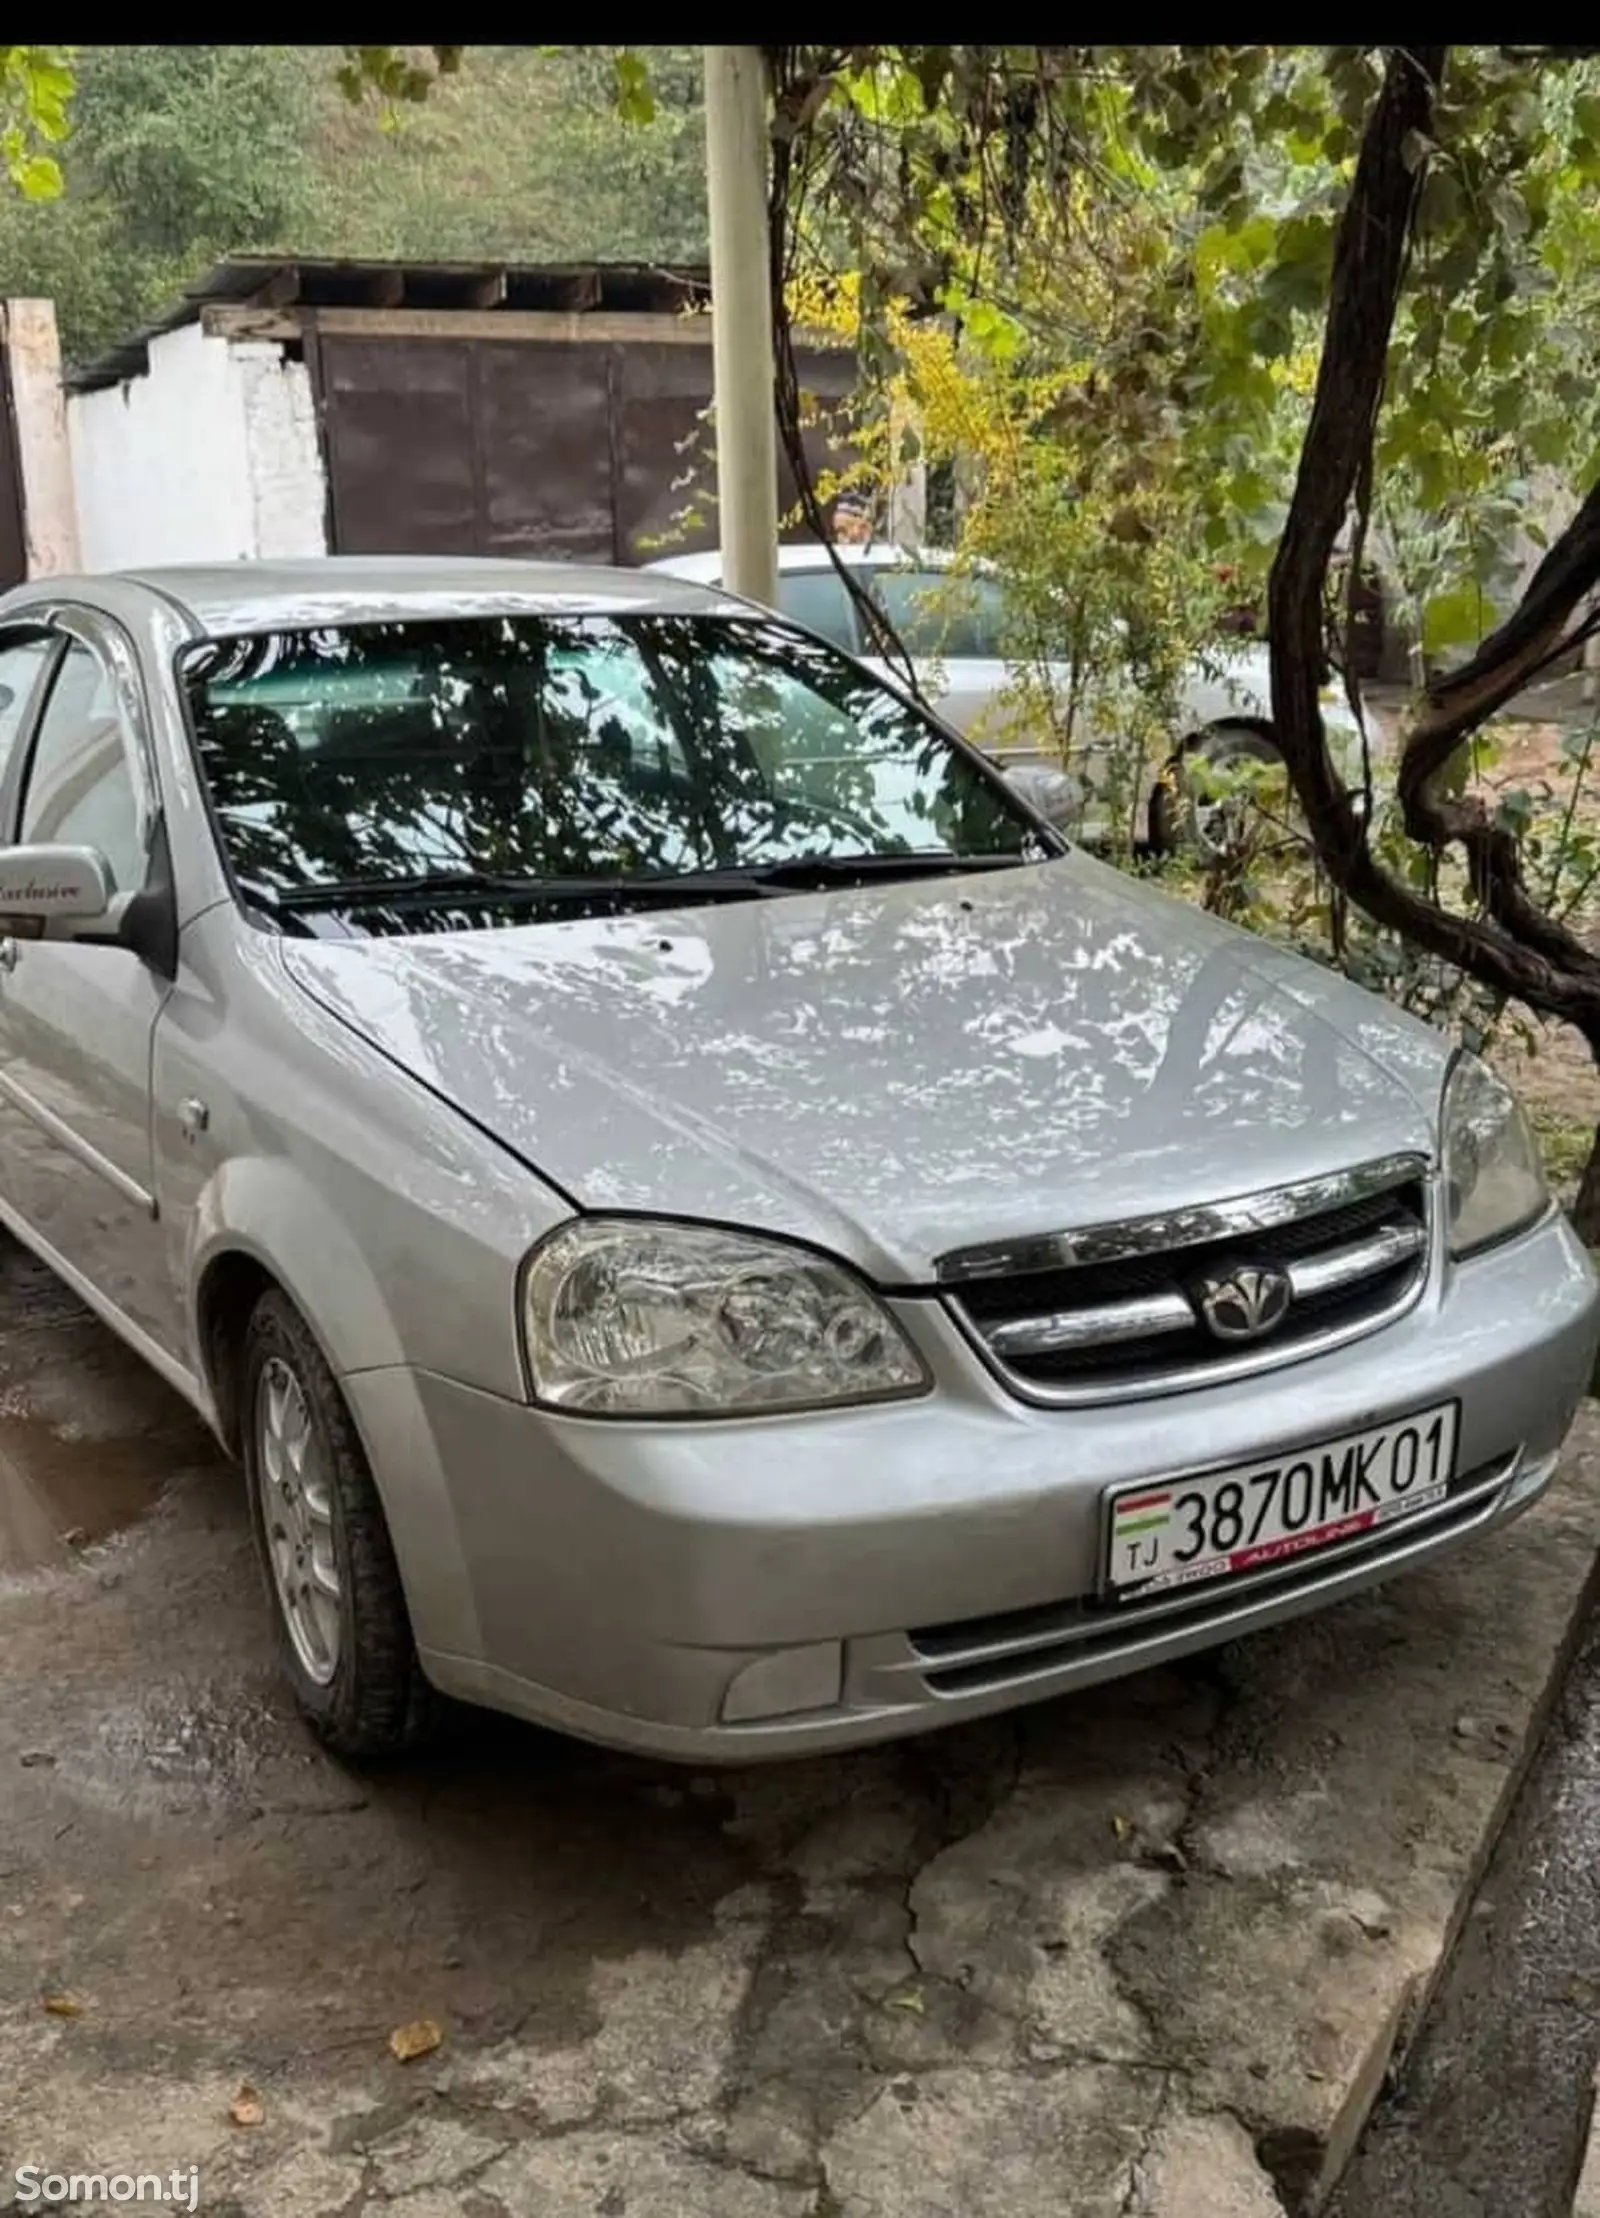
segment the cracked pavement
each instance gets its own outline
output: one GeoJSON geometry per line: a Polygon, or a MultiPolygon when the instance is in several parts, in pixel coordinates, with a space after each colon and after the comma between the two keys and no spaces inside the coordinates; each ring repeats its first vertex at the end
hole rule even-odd
{"type": "Polygon", "coordinates": [[[352,1774],[316,1751],[278,1694],[238,1480],[180,1404],[14,1248],[0,1251],[0,2211],[18,2164],[105,2171],[200,2167],[203,2209],[244,2218],[395,2212],[421,2218],[1282,2218],[1340,2164],[1462,1912],[1586,1589],[1600,1517],[1600,1425],[1585,1415],[1553,1495],[1509,1531],[1431,1572],[1179,1668],[894,1748],[747,1772],[679,1772],[461,1712],[445,1749],[403,1770],[352,1774]],[[391,2028],[436,2019],[443,2045],[407,2066],[387,2053],[391,2028]],[[242,2081],[260,2091],[262,2124],[232,2126],[228,2107],[242,2081]]]}

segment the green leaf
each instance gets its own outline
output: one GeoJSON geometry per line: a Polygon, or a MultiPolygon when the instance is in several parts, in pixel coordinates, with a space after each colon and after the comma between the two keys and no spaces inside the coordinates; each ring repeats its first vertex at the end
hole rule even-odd
{"type": "Polygon", "coordinates": [[[1418,228],[1428,234],[1438,234],[1453,227],[1463,212],[1463,198],[1459,177],[1452,167],[1441,163],[1430,165],[1426,173],[1418,203],[1418,228]]]}
{"type": "Polygon", "coordinates": [[[1021,351],[1023,334],[1016,320],[990,302],[975,299],[968,305],[963,324],[964,334],[978,350],[997,361],[1013,359],[1021,351]]]}
{"type": "Polygon", "coordinates": [[[614,103],[617,114],[624,122],[634,125],[646,125],[654,120],[657,110],[651,84],[649,67],[643,56],[633,49],[625,47],[614,56],[614,103]]]}
{"type": "Polygon", "coordinates": [[[1508,384],[1497,387],[1491,394],[1490,413],[1492,425],[1498,433],[1513,433],[1523,421],[1525,411],[1525,399],[1520,385],[1508,384]]]}
{"type": "Polygon", "coordinates": [[[1508,238],[1518,243],[1526,237],[1530,228],[1530,218],[1528,208],[1521,194],[1509,182],[1495,186],[1489,195],[1489,207],[1497,223],[1508,238]]]}
{"type": "Polygon", "coordinates": [[[1296,264],[1281,264],[1268,273],[1263,285],[1263,298],[1273,306],[1292,312],[1308,312],[1320,307],[1325,293],[1326,279],[1321,269],[1309,261],[1296,264]]]}
{"type": "Polygon", "coordinates": [[[50,156],[34,155],[23,159],[12,167],[12,176],[26,198],[35,201],[54,199],[60,196],[64,184],[59,164],[50,156]]]}
{"type": "Polygon", "coordinates": [[[1560,463],[1566,455],[1571,426],[1562,421],[1548,417],[1528,424],[1524,437],[1525,449],[1535,462],[1552,466],[1560,463]]]}
{"type": "Polygon", "coordinates": [[[1248,343],[1253,353],[1264,361],[1282,358],[1292,351],[1296,338],[1290,309],[1264,291],[1260,298],[1247,306],[1245,313],[1245,327],[1248,343]]]}
{"type": "Polygon", "coordinates": [[[1430,658],[1457,647],[1477,645],[1486,627],[1487,612],[1482,592],[1475,586],[1461,586],[1446,591],[1430,599],[1424,607],[1421,630],[1423,651],[1430,658]]]}
{"type": "Polygon", "coordinates": [[[1235,233],[1233,242],[1235,266],[1248,269],[1262,267],[1272,257],[1277,246],[1279,234],[1278,226],[1270,216],[1259,214],[1254,216],[1235,233]]]}

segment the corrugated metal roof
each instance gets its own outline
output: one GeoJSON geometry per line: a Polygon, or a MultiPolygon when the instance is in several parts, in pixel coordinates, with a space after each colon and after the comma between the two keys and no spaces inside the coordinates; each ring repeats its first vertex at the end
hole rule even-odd
{"type": "Polygon", "coordinates": [[[225,304],[280,309],[334,307],[637,313],[673,312],[708,299],[709,276],[705,266],[603,263],[530,265],[498,261],[434,263],[233,255],[194,280],[167,310],[124,342],[66,378],[69,391],[89,392],[148,373],[150,340],[196,320],[208,304],[225,304]]]}

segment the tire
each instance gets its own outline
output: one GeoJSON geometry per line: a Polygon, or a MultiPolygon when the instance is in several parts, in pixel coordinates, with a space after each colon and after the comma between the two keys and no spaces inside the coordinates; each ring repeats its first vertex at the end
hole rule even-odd
{"type": "Polygon", "coordinates": [[[388,1528],[366,1458],[344,1399],[304,1319],[285,1295],[275,1289],[261,1296],[246,1331],[240,1385],[241,1432],[253,1528],[285,1673],[304,1718],[329,1751],[349,1759],[389,1756],[420,1746],[436,1728],[440,1700],[422,1673],[388,1528]]]}
{"type": "Polygon", "coordinates": [[[1218,724],[1185,741],[1154,786],[1149,803],[1149,831],[1151,845],[1157,854],[1192,853],[1205,862],[1217,859],[1225,850],[1207,831],[1185,772],[1185,763],[1196,758],[1215,764],[1249,760],[1271,764],[1280,760],[1277,748],[1266,734],[1254,726],[1218,724]]]}

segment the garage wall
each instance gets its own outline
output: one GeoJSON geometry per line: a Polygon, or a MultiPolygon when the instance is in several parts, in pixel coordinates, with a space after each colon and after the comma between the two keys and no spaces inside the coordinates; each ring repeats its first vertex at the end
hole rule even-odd
{"type": "Polygon", "coordinates": [[[90,570],[182,562],[324,554],[326,490],[308,374],[275,343],[247,343],[209,335],[196,322],[150,340],[148,373],[67,401],[82,564],[90,570]]]}
{"type": "MultiPolygon", "coordinates": [[[[499,337],[490,328],[450,336],[444,314],[431,335],[385,330],[377,310],[370,333],[324,328],[314,339],[335,552],[361,554],[424,552],[631,563],[715,544],[714,464],[705,416],[712,393],[712,348],[685,340],[676,318],[639,316],[639,335],[580,336],[586,319],[577,314],[571,338],[499,337]],[[698,529],[668,538],[693,485],[700,494],[698,529]],[[648,334],[659,323],[678,324],[671,341],[648,334]]],[[[847,391],[857,375],[853,358],[841,350],[800,354],[802,387],[832,400],[847,391]]],[[[813,468],[836,461],[819,429],[806,433],[813,468]]],[[[796,501],[791,474],[780,459],[779,514],[796,501]]],[[[616,332],[629,318],[595,316],[596,329],[616,332]]],[[[486,328],[497,318],[460,318],[486,328]]]]}
{"type": "Polygon", "coordinates": [[[278,345],[234,342],[229,357],[240,388],[249,461],[254,534],[250,552],[261,557],[290,558],[326,554],[326,476],[319,445],[316,410],[310,379],[303,363],[287,360],[278,345]]]}

